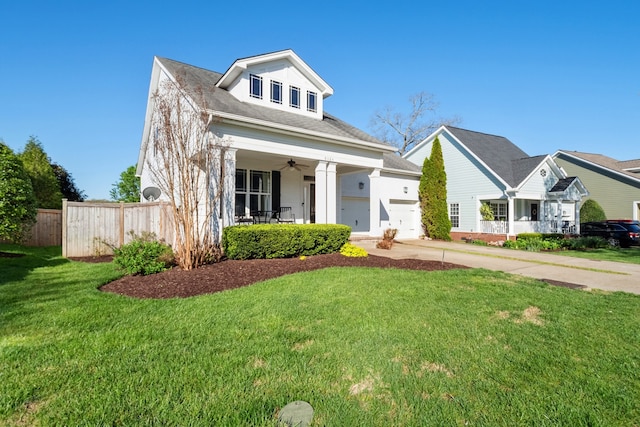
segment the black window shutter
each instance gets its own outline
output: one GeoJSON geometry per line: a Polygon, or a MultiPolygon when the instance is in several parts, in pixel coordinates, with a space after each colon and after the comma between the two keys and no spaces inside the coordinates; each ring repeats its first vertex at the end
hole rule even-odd
{"type": "Polygon", "coordinates": [[[275,213],[280,210],[281,186],[281,176],[280,171],[272,171],[272,209],[275,213]]]}

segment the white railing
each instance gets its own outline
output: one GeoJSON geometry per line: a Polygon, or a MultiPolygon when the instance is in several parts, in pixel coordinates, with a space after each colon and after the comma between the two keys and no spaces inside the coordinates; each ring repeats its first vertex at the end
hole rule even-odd
{"type": "Polygon", "coordinates": [[[481,232],[491,234],[508,234],[508,222],[504,221],[481,221],[481,232]]]}

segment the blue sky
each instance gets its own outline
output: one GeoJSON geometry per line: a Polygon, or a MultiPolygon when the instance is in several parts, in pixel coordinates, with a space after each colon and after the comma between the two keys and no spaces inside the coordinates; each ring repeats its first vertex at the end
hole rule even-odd
{"type": "Polygon", "coordinates": [[[91,199],[106,198],[121,172],[137,161],[154,54],[223,73],[235,59],[291,48],[335,89],[324,107],[328,112],[368,132],[374,111],[388,105],[398,110],[408,109],[410,96],[424,90],[437,96],[441,116],[461,116],[460,127],[507,137],[530,155],[551,154],[559,149],[595,152],[623,160],[640,158],[640,3],[634,0],[610,1],[514,1],[398,2],[376,5],[371,2],[252,2],[193,2],[167,3],[140,1],[21,1],[0,4],[3,34],[0,44],[0,137],[15,151],[21,151],[30,135],[37,136],[50,158],[65,167],[91,199]]]}

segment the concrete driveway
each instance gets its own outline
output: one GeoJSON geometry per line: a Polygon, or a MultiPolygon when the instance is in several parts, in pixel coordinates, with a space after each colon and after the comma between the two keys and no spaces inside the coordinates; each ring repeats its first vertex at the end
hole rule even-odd
{"type": "MultiPolygon", "coordinates": [[[[424,240],[403,240],[395,243],[391,250],[377,249],[375,241],[362,241],[354,243],[364,248],[371,254],[395,258],[412,258],[450,262],[474,268],[482,268],[516,274],[544,280],[570,283],[586,289],[598,289],[608,291],[619,291],[640,294],[640,264],[633,264],[604,261],[596,261],[553,254],[532,252],[454,242],[447,242],[424,240]]],[[[638,254],[640,258],[640,248],[636,248],[638,254]]]]}

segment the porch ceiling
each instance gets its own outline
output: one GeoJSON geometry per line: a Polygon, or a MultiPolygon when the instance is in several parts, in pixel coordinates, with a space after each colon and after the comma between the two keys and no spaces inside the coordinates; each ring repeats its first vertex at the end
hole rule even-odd
{"type": "MultiPolygon", "coordinates": [[[[298,166],[303,165],[307,167],[301,167],[301,171],[306,175],[314,175],[318,160],[311,159],[293,155],[286,156],[269,153],[244,150],[239,150],[236,154],[236,159],[237,167],[242,168],[259,168],[262,170],[279,170],[288,166],[287,161],[294,160],[298,166]]],[[[367,171],[367,169],[359,166],[343,164],[337,163],[337,174],[346,174],[358,172],[367,171]]]]}

